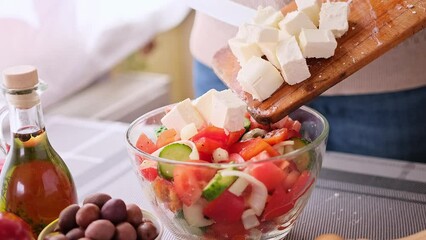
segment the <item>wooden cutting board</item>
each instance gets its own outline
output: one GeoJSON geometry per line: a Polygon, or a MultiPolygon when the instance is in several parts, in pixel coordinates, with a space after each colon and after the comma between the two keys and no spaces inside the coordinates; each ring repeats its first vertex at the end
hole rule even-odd
{"type": "MultiPolygon", "coordinates": [[[[349,28],[348,32],[337,40],[338,44],[334,56],[328,59],[307,59],[311,74],[310,78],[296,85],[283,84],[271,97],[262,102],[253,99],[251,95],[242,91],[241,87],[236,79],[240,66],[237,60],[227,46],[215,54],[213,61],[213,70],[225,84],[239,94],[248,105],[249,112],[256,120],[262,123],[277,122],[288,114],[319,95],[366,65],[417,32],[426,27],[426,0],[353,0],[350,5],[349,28]]],[[[282,9],[283,13],[295,10],[297,6],[293,3],[282,9]]]]}

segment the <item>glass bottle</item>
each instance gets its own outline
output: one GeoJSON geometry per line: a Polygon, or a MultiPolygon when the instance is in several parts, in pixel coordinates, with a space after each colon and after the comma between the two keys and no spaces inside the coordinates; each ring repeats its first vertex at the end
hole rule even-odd
{"type": "Polygon", "coordinates": [[[3,71],[3,91],[9,110],[11,137],[10,149],[0,176],[0,211],[11,212],[19,216],[31,226],[36,237],[44,227],[58,217],[61,210],[70,204],[77,203],[77,196],[75,186],[71,175],[65,163],[53,148],[48,139],[44,124],[42,108],[40,101],[40,93],[47,87],[44,83],[39,81],[36,68],[30,66],[16,66],[3,71]]]}

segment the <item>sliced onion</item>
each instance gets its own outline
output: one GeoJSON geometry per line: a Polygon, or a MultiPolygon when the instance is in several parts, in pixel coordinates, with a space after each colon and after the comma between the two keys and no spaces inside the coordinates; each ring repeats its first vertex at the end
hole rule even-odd
{"type": "Polygon", "coordinates": [[[239,178],[229,187],[228,191],[232,193],[237,196],[241,196],[241,195],[246,188],[249,184],[249,182],[243,178],[239,178]]]}
{"type": "Polygon", "coordinates": [[[229,154],[227,150],[220,148],[218,148],[214,150],[212,155],[213,159],[213,162],[218,163],[225,160],[229,160],[229,154]]]}
{"type": "Polygon", "coordinates": [[[245,229],[247,230],[260,225],[260,223],[256,216],[256,214],[254,210],[252,209],[248,209],[244,211],[242,215],[242,222],[244,226],[245,229]]]}
{"type": "Polygon", "coordinates": [[[239,171],[231,170],[225,170],[221,171],[222,176],[236,176],[244,179],[250,183],[252,187],[252,191],[248,201],[249,206],[253,209],[257,216],[261,215],[264,209],[266,202],[268,194],[266,186],[261,182],[252,176],[247,173],[239,171]]]}
{"type": "Polygon", "coordinates": [[[207,202],[200,199],[200,200],[196,202],[190,206],[185,206],[187,205],[183,204],[183,212],[185,219],[190,226],[193,227],[203,227],[208,226],[214,223],[214,221],[212,220],[206,219],[203,214],[203,209],[207,202]]]}
{"type": "Polygon", "coordinates": [[[279,152],[279,154],[283,155],[283,154],[287,152],[285,150],[286,146],[292,146],[294,145],[294,141],[292,140],[289,140],[285,141],[278,143],[274,145],[273,144],[273,148],[279,152]]]}

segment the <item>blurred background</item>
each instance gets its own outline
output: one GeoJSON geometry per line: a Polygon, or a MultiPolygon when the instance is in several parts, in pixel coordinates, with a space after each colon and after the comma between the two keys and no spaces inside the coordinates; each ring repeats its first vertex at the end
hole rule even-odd
{"type": "Polygon", "coordinates": [[[192,11],[178,0],[89,0],[58,1],[54,0],[0,0],[0,71],[9,66],[27,64],[37,66],[39,73],[39,77],[50,86],[43,96],[43,106],[45,113],[99,119],[130,122],[145,112],[163,105],[193,96],[191,72],[192,59],[189,50],[189,37],[194,15],[192,11]]]}

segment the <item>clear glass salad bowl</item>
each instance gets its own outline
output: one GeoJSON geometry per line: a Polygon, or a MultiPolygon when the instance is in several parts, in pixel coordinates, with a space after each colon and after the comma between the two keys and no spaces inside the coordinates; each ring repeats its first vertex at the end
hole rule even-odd
{"type": "Polygon", "coordinates": [[[169,229],[176,239],[281,239],[289,233],[307,203],[322,165],[322,161],[325,151],[329,128],[327,120],[315,110],[305,106],[298,109],[289,115],[290,119],[297,120],[301,123],[300,136],[303,140],[296,149],[296,140],[291,139],[279,143],[288,151],[281,151],[279,156],[263,158],[258,157],[247,162],[230,154],[229,158],[234,160],[228,162],[182,161],[160,158],[155,152],[151,154],[141,150],[139,145],[144,143],[140,138],[142,133],[148,137],[155,144],[157,136],[155,132],[162,126],[160,120],[173,105],[170,105],[148,112],[131,123],[126,133],[126,144],[134,170],[138,177],[146,198],[151,204],[165,227],[169,229]],[[163,169],[174,174],[164,174],[163,169]],[[290,151],[285,147],[290,146],[290,151]]]}

